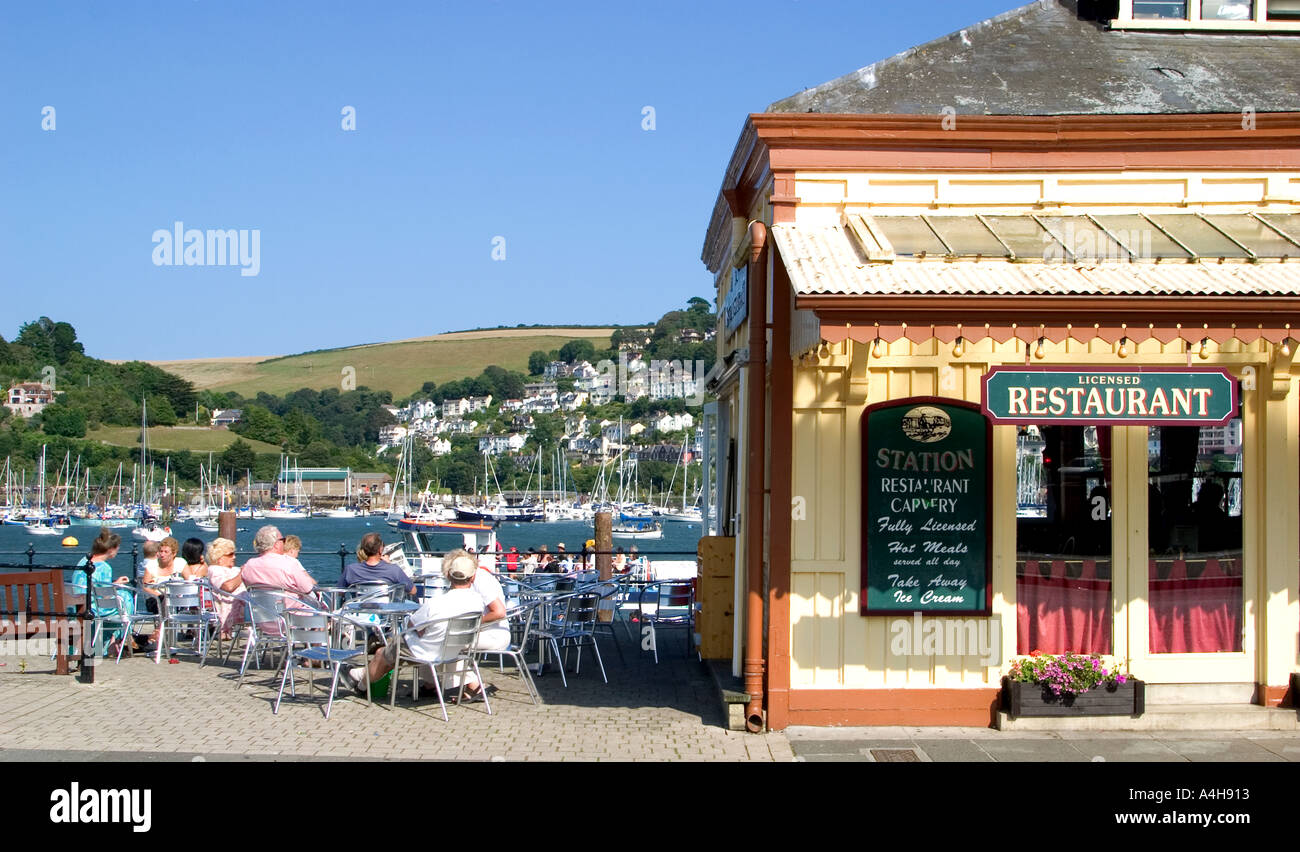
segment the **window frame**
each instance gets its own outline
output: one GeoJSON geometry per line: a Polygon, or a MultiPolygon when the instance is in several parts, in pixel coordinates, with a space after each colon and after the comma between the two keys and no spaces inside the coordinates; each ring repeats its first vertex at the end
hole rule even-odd
{"type": "Polygon", "coordinates": [[[1139,19],[1134,17],[1133,8],[1135,0],[1120,0],[1118,16],[1111,21],[1111,28],[1118,30],[1173,30],[1182,31],[1191,30],[1214,31],[1281,31],[1300,32],[1300,20],[1277,21],[1267,19],[1268,0],[1254,0],[1254,19],[1243,21],[1205,19],[1201,18],[1202,0],[1187,0],[1188,17],[1184,19],[1139,19]]]}

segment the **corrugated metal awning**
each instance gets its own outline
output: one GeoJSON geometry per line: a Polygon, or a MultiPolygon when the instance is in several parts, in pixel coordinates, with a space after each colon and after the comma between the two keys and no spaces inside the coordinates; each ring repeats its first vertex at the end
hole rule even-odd
{"type": "MultiPolygon", "coordinates": [[[[1252,341],[1262,337],[1276,343],[1290,337],[1292,326],[1300,327],[1300,257],[1197,260],[1133,259],[1132,254],[1077,263],[1051,257],[1033,262],[948,256],[900,258],[884,232],[905,233],[904,216],[889,220],[850,216],[838,226],[775,225],[770,229],[796,296],[796,307],[816,310],[826,341],[938,337],[942,340],[994,338],[1107,339],[1156,337],[1166,342],[1179,338],[1252,341]]],[[[1040,217],[1022,217],[1027,227],[1043,227],[1040,217]]],[[[924,217],[905,217],[926,228],[924,217]]]]}

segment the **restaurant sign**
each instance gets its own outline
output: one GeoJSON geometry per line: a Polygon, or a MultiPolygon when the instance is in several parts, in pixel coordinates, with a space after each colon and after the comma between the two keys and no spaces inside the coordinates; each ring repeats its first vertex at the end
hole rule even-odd
{"type": "Polygon", "coordinates": [[[861,615],[892,615],[902,613],[990,615],[990,486],[991,428],[975,404],[934,397],[916,397],[869,406],[863,416],[863,555],[861,615]]]}
{"type": "Polygon", "coordinates": [[[1215,368],[1194,369],[1153,367],[1128,368],[992,367],[983,379],[982,408],[995,424],[1156,425],[1224,425],[1238,415],[1237,381],[1226,370],[1215,368]]]}
{"type": "Polygon", "coordinates": [[[726,334],[733,334],[746,317],[748,308],[748,265],[743,265],[732,270],[731,282],[722,308],[726,334]]]}

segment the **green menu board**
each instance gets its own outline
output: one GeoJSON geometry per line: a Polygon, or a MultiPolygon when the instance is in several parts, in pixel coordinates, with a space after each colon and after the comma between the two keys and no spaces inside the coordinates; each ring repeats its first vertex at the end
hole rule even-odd
{"type": "Polygon", "coordinates": [[[990,614],[990,576],[991,426],[978,405],[937,397],[918,397],[870,406],[863,415],[863,532],[862,615],[879,615],[915,612],[980,615],[990,614]]]}

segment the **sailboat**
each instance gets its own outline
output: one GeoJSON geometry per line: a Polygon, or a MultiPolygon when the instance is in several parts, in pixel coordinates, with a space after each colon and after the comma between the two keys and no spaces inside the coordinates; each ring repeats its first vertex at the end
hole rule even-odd
{"type": "Polygon", "coordinates": [[[25,529],[29,534],[47,536],[57,535],[59,531],[54,528],[53,521],[46,508],[46,489],[45,485],[46,461],[46,446],[42,445],[40,473],[38,483],[38,508],[36,512],[28,514],[25,529]]]}
{"type": "Polygon", "coordinates": [[[133,537],[149,541],[161,541],[171,535],[170,527],[158,523],[157,517],[151,514],[152,484],[152,464],[148,459],[147,410],[147,397],[142,402],[142,426],[140,464],[140,504],[139,511],[141,519],[139,526],[132,530],[133,537]],[[149,474],[144,472],[148,464],[149,474]]]}
{"type": "Polygon", "coordinates": [[[698,523],[703,523],[702,511],[698,505],[687,505],[687,493],[689,473],[686,450],[689,440],[689,435],[684,439],[678,463],[683,473],[682,498],[681,511],[670,511],[667,500],[676,476],[676,467],[674,471],[673,478],[670,482],[669,491],[665,493],[665,504],[658,514],[664,521],[698,523]]]}

